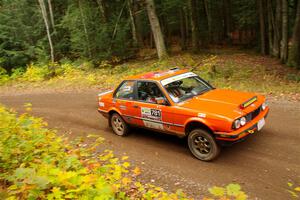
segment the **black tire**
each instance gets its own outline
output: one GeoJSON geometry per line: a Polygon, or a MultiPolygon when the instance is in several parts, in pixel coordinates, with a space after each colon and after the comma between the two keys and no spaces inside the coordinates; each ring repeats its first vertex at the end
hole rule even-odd
{"type": "Polygon", "coordinates": [[[210,161],[216,158],[220,152],[220,148],[211,134],[206,131],[202,129],[194,129],[189,133],[188,138],[188,145],[191,152],[197,159],[204,161],[210,161]]]}
{"type": "Polygon", "coordinates": [[[119,114],[115,113],[113,113],[110,117],[110,125],[112,128],[114,133],[119,136],[126,136],[129,132],[129,127],[128,125],[119,114]]]}

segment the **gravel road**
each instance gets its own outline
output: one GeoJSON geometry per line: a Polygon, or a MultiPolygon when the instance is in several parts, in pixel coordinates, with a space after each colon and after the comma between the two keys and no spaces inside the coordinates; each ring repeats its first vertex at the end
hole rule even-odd
{"type": "Polygon", "coordinates": [[[134,129],[128,137],[119,137],[113,134],[107,124],[107,120],[97,113],[97,91],[90,90],[83,92],[41,93],[0,95],[0,103],[4,104],[15,109],[20,112],[24,111],[23,104],[29,102],[33,105],[32,113],[37,116],[42,117],[48,122],[51,128],[57,128],[60,134],[66,134],[72,138],[76,136],[85,136],[90,133],[97,134],[105,138],[106,142],[103,148],[110,148],[119,156],[125,154],[129,156],[132,163],[142,169],[141,179],[145,182],[152,182],[173,192],[176,188],[181,188],[192,197],[199,199],[206,193],[208,188],[215,185],[224,185],[234,182],[238,182],[252,199],[264,199],[279,200],[290,199],[287,182],[296,182],[300,185],[300,102],[276,101],[270,103],[270,112],[266,125],[261,132],[254,135],[247,140],[231,147],[223,148],[219,157],[214,162],[202,162],[192,157],[186,145],[186,140],[175,137],[141,129],[134,129]]]}

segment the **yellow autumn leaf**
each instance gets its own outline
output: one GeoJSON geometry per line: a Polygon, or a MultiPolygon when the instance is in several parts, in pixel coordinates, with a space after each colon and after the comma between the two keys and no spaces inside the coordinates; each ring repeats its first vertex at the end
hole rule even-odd
{"type": "Polygon", "coordinates": [[[25,103],[24,105],[25,109],[27,112],[32,111],[32,104],[30,103],[25,103]]]}
{"type": "Polygon", "coordinates": [[[130,163],[128,162],[124,162],[123,165],[123,167],[128,168],[130,165],[130,163]]]}
{"type": "Polygon", "coordinates": [[[127,156],[124,156],[120,159],[125,160],[126,160],[130,157],[127,156]]]}
{"type": "Polygon", "coordinates": [[[135,167],[132,171],[133,172],[135,176],[137,176],[141,174],[141,171],[139,167],[135,167]]]}
{"type": "Polygon", "coordinates": [[[125,185],[126,185],[132,182],[131,178],[125,177],[122,179],[122,183],[125,185]]]}
{"type": "Polygon", "coordinates": [[[300,192],[300,187],[297,187],[293,190],[300,192]]]}

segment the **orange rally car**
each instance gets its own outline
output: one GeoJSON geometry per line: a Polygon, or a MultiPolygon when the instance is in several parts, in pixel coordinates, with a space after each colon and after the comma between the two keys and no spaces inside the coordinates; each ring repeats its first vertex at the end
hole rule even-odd
{"type": "Polygon", "coordinates": [[[191,152],[195,157],[201,160],[208,161],[213,159],[219,154],[220,146],[238,142],[257,131],[261,130],[264,125],[269,109],[266,103],[265,97],[257,94],[214,88],[207,82],[194,73],[186,70],[181,70],[176,68],[166,71],[153,72],[131,77],[123,81],[115,90],[98,94],[98,111],[109,119],[109,124],[116,135],[123,136],[128,133],[131,126],[147,128],[166,133],[173,134],[183,137],[187,137],[188,145],[191,152]]]}

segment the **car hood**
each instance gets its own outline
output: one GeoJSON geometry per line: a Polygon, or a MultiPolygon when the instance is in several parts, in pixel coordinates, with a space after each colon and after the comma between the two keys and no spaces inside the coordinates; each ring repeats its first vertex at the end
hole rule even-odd
{"type": "Polygon", "coordinates": [[[234,119],[244,114],[244,110],[240,109],[240,105],[256,95],[254,93],[250,93],[230,90],[220,89],[214,89],[183,102],[179,103],[178,105],[185,108],[194,110],[204,114],[218,115],[219,117],[223,117],[231,119],[234,119]]]}

